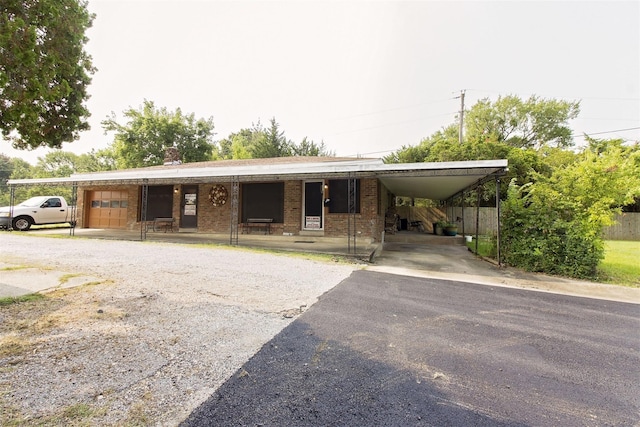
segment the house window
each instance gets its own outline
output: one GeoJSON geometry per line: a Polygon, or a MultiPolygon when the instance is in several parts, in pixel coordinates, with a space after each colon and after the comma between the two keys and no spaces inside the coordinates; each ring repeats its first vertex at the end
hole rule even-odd
{"type": "Polygon", "coordinates": [[[349,180],[345,179],[333,180],[328,181],[329,191],[329,213],[360,213],[360,180],[355,180],[356,185],[355,188],[355,212],[349,212],[349,188],[348,184],[349,180]]]}
{"type": "MultiPolygon", "coordinates": [[[[149,186],[147,196],[147,211],[146,220],[152,220],[161,217],[161,218],[172,217],[173,205],[173,185],[164,185],[162,186],[149,186]]],[[[140,211],[137,216],[140,220],[140,211]]]]}
{"type": "Polygon", "coordinates": [[[242,184],[242,222],[246,222],[248,218],[268,218],[272,219],[274,223],[284,223],[284,182],[277,182],[275,183],[248,183],[242,184]]]}

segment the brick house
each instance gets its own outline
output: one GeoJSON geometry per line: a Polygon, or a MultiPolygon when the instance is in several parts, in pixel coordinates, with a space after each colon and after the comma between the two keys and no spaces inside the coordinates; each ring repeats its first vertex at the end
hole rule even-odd
{"type": "Polygon", "coordinates": [[[396,196],[415,197],[445,200],[482,181],[503,174],[507,168],[507,160],[430,163],[384,164],[382,160],[326,157],[287,157],[283,158],[217,161],[182,164],[174,161],[161,166],[115,171],[75,174],[67,178],[24,180],[9,180],[9,186],[45,183],[72,186],[77,197],[76,225],[82,228],[123,229],[134,230],[146,228],[150,222],[160,218],[172,219],[175,230],[205,233],[230,233],[232,238],[240,233],[261,232],[276,235],[309,235],[321,237],[345,237],[351,235],[377,242],[385,226],[385,215],[393,206],[396,196]]]}

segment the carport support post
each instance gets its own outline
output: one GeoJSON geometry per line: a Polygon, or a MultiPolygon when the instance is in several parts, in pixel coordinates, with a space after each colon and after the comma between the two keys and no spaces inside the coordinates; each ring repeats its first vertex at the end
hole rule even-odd
{"type": "Polygon", "coordinates": [[[75,229],[77,222],[77,193],[78,187],[76,181],[72,185],[72,197],[70,202],[71,206],[69,207],[70,221],[71,228],[70,229],[70,236],[75,236],[75,229]]]}
{"type": "Polygon", "coordinates": [[[10,189],[10,204],[9,209],[10,207],[8,222],[7,227],[7,231],[12,230],[13,216],[13,212],[15,201],[15,186],[11,184],[10,189]]]}
{"type": "Polygon", "coordinates": [[[500,178],[496,176],[496,201],[497,223],[497,237],[496,241],[497,249],[497,256],[498,266],[501,267],[501,253],[500,249],[501,231],[501,225],[500,204],[501,206],[500,199],[500,178]]]}
{"type": "Polygon", "coordinates": [[[464,213],[465,201],[465,193],[463,190],[461,197],[461,207],[462,227],[462,235],[465,236],[466,236],[465,229],[465,217],[464,213]]]}
{"type": "Polygon", "coordinates": [[[479,212],[481,197],[480,190],[480,186],[478,186],[477,188],[476,186],[477,198],[476,212],[475,233],[475,254],[478,255],[478,248],[479,226],[479,212]]]}

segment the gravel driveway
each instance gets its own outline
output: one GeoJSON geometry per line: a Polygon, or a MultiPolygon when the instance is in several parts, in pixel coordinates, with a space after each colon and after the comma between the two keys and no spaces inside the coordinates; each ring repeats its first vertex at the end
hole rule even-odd
{"type": "Polygon", "coordinates": [[[95,425],[177,425],[267,342],[321,295],[348,277],[357,266],[340,263],[232,249],[210,247],[119,241],[44,238],[4,232],[1,237],[0,258],[6,265],[47,268],[74,274],[90,275],[101,280],[81,287],[51,292],[48,299],[0,307],[0,425],[64,425],[89,423],[95,425]]]}

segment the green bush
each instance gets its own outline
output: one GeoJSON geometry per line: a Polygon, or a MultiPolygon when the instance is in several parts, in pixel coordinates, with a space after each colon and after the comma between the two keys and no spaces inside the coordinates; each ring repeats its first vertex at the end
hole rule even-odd
{"type": "Polygon", "coordinates": [[[604,255],[603,243],[599,233],[567,198],[558,197],[554,192],[540,184],[530,184],[520,187],[512,183],[509,188],[507,199],[504,203],[501,241],[505,263],[530,271],[581,278],[591,278],[595,276],[598,264],[604,255]]]}

